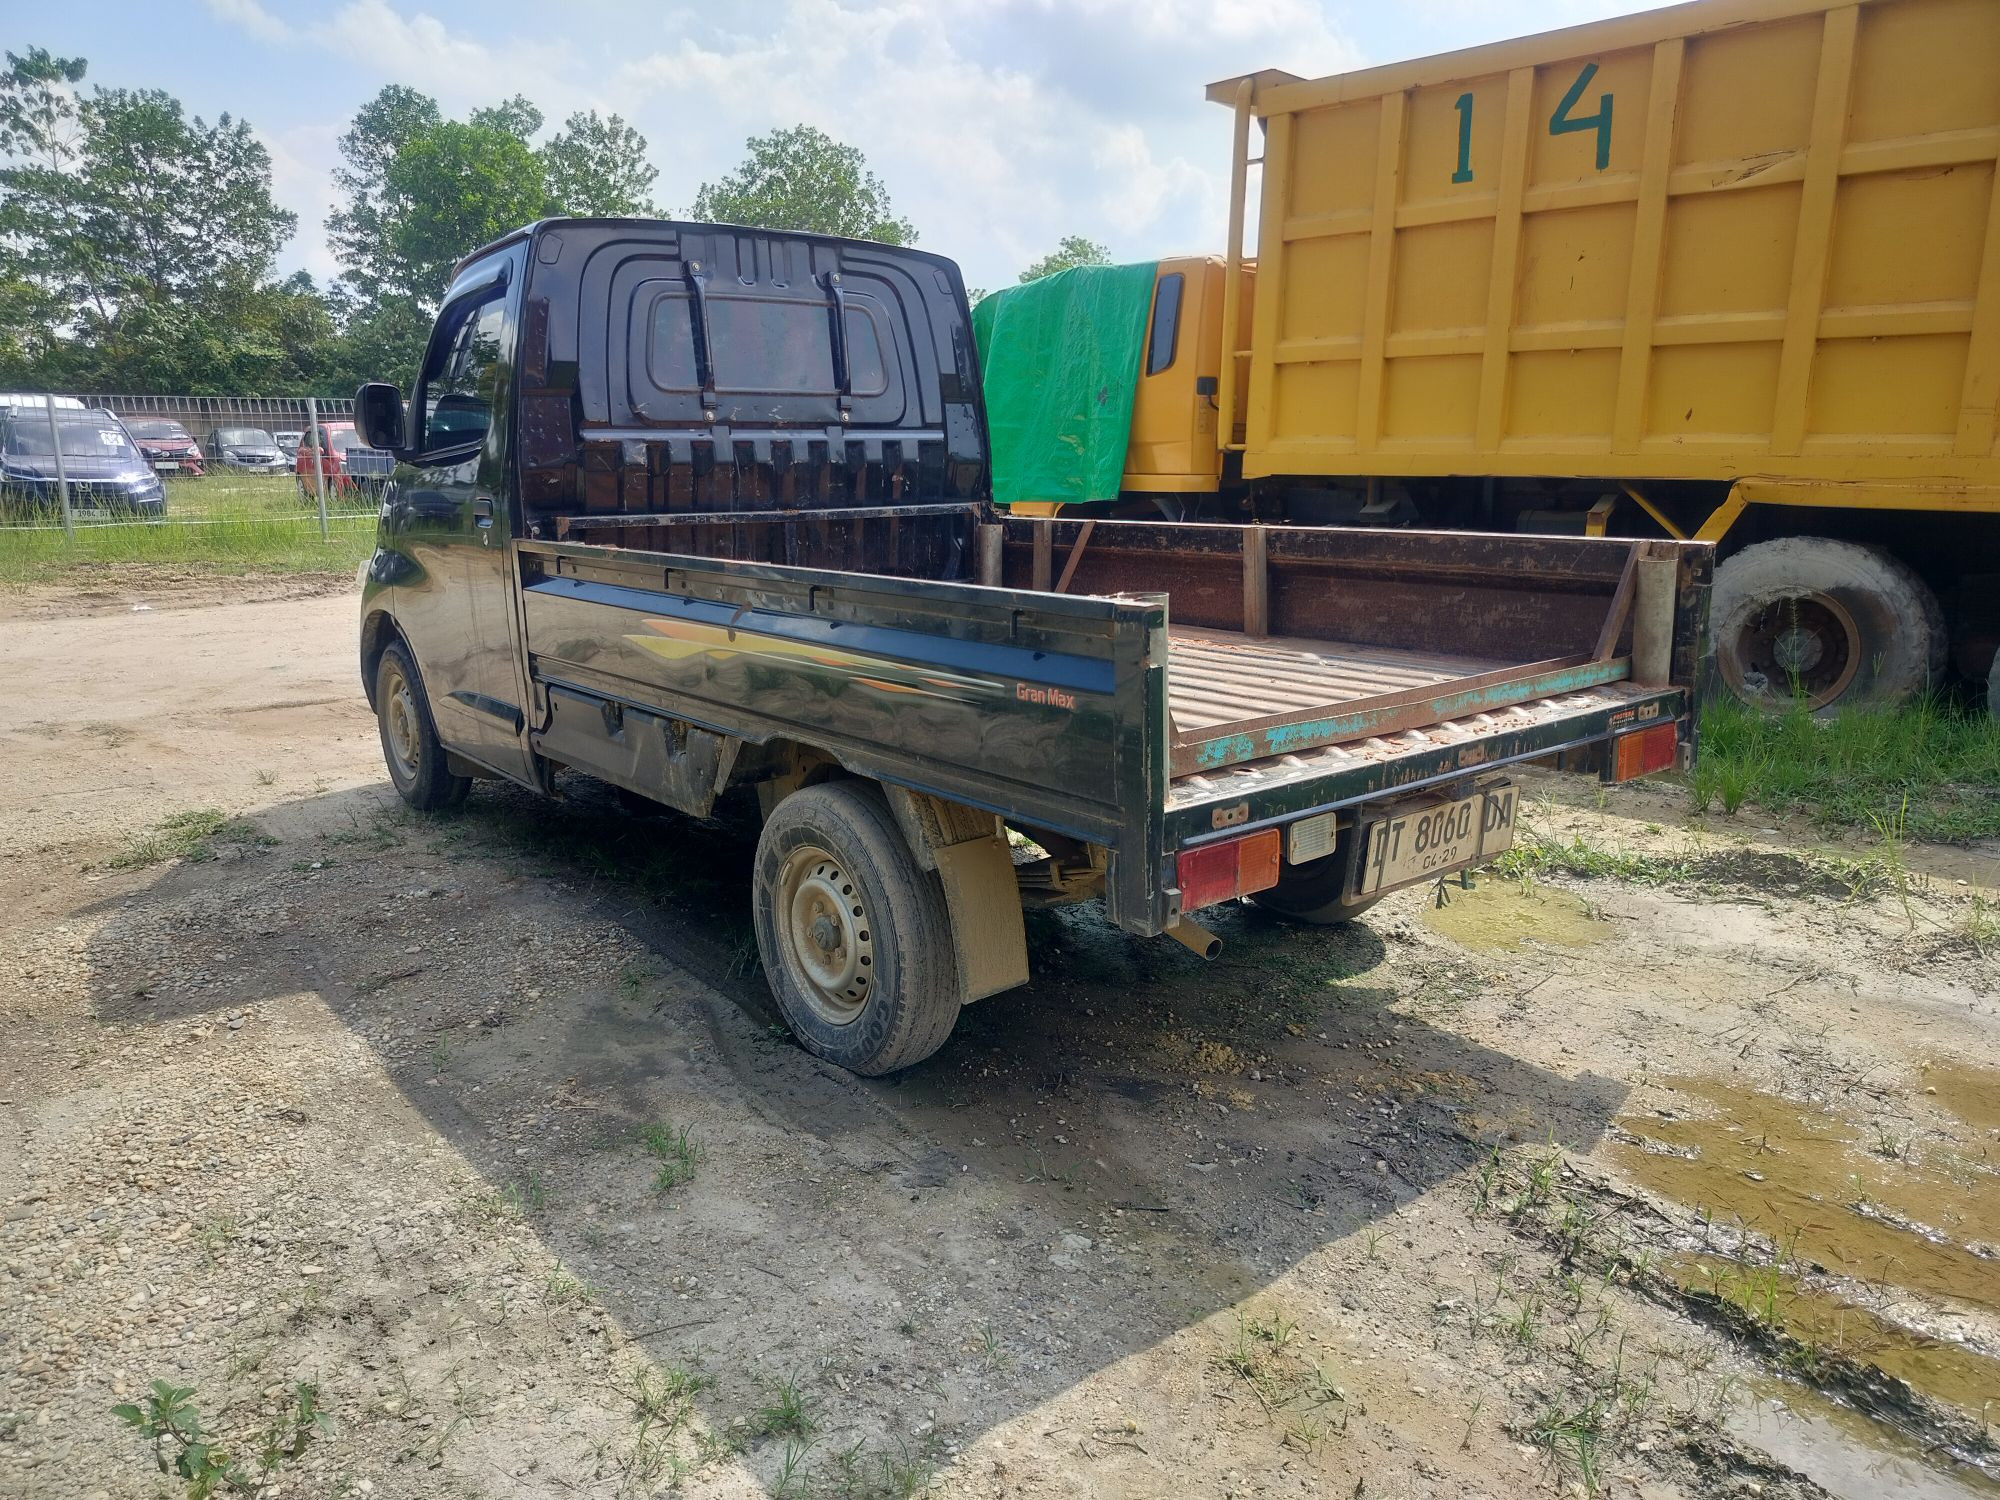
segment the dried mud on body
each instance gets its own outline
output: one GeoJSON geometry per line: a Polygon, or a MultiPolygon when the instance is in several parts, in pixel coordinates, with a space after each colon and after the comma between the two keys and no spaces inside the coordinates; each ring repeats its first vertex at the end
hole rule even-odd
{"type": "Polygon", "coordinates": [[[1997,880],[1981,851],[1823,847],[1745,815],[1688,823],[1685,794],[1535,778],[1518,877],[1391,897],[1362,926],[1311,932],[1232,908],[1217,963],[1125,939],[1087,910],[1031,918],[1036,983],[974,1007],[938,1058],[893,1080],[861,1081],[816,1063],[783,1036],[755,968],[745,893],[754,820],[638,819],[580,780],[555,807],[485,785],[455,818],[410,817],[388,796],[353,668],[351,601],[316,598],[16,623],[0,650],[25,711],[10,728],[0,947],[0,1104],[19,1150],[0,1158],[0,1494],[178,1496],[146,1437],[111,1413],[162,1379],[184,1389],[250,1484],[306,1496],[865,1495],[1991,1495],[1996,1173],[2000,1000],[1984,912],[1997,880]],[[330,1418],[295,1443],[302,1382],[330,1418]]]}

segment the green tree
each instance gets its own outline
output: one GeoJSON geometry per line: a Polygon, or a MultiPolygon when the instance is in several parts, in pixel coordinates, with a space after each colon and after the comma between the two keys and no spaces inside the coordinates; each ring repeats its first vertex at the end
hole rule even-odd
{"type": "Polygon", "coordinates": [[[346,197],[346,205],[335,210],[325,222],[330,250],[342,266],[342,278],[348,294],[366,306],[385,294],[390,284],[400,279],[384,230],[382,197],[385,174],[400,152],[416,137],[438,126],[443,120],[435,99],[402,85],[389,85],[361,108],[338,144],[344,164],[333,172],[335,184],[346,197]]]}
{"type": "Polygon", "coordinates": [[[1057,249],[1032,264],[1019,275],[1019,283],[1025,284],[1055,273],[1081,266],[1107,265],[1111,260],[1108,247],[1079,235],[1066,235],[1059,242],[1057,249]]]}
{"type": "Polygon", "coordinates": [[[863,152],[803,123],[746,141],[747,157],[736,172],[700,186],[692,212],[697,219],[775,229],[823,233],[899,245],[914,243],[917,236],[911,221],[893,215],[887,189],[867,167],[863,152]]]}
{"type": "Polygon", "coordinates": [[[499,104],[473,111],[467,119],[472,126],[488,127],[504,131],[525,143],[541,130],[545,119],[541,110],[523,96],[517,94],[499,104]]]}
{"type": "Polygon", "coordinates": [[[646,138],[615,114],[605,118],[593,111],[569,115],[562,128],[540,150],[551,213],[615,217],[654,217],[660,214],[650,195],[658,173],[648,162],[646,138]]]}
{"type": "Polygon", "coordinates": [[[58,58],[41,48],[31,48],[23,55],[6,52],[7,71],[0,79],[0,203],[0,364],[9,385],[37,385],[60,366],[65,347],[57,328],[71,316],[73,305],[61,289],[82,260],[80,186],[73,169],[81,149],[83,129],[73,92],[87,70],[84,58],[58,58]]]}
{"type": "Polygon", "coordinates": [[[383,236],[389,259],[384,290],[433,306],[445,288],[453,264],[470,250],[544,215],[548,203],[541,161],[524,140],[497,125],[446,121],[413,137],[397,154],[384,174],[381,196],[383,236]]]}
{"type": "Polygon", "coordinates": [[[270,266],[296,219],[273,203],[269,156],[244,123],[223,114],[212,124],[186,114],[179,101],[159,90],[97,89],[87,98],[77,91],[87,65],[34,49],[10,55],[0,85],[0,355],[17,382],[148,390],[240,390],[287,367],[283,342],[273,333],[270,266]]]}

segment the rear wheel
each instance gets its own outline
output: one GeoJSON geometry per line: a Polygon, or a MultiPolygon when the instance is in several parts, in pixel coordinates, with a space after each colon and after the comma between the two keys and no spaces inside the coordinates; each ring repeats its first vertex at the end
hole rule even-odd
{"type": "Polygon", "coordinates": [[[397,792],[411,807],[430,812],[462,803],[470,788],[470,778],[453,774],[433,723],[421,681],[412,658],[403,643],[395,640],[384,649],[377,668],[375,700],[384,759],[397,792]]]}
{"type": "Polygon", "coordinates": [[[1350,832],[1332,854],[1305,863],[1282,865],[1278,884],[1249,898],[1260,907],[1311,925],[1335,925],[1355,920],[1382,899],[1379,895],[1348,899],[1345,891],[1348,861],[1345,844],[1350,832]]]}
{"type": "Polygon", "coordinates": [[[801,789],[775,807],[758,842],[752,908],[759,950],[776,1001],[789,1027],[807,1049],[856,1073],[879,1076],[930,1057],[947,1039],[961,1010],[956,963],[943,889],[935,873],[919,867],[882,796],[869,786],[839,783],[801,789]]]}
{"type": "Polygon", "coordinates": [[[1717,569],[1710,613],[1719,678],[1740,700],[1757,707],[1780,710],[1798,702],[1816,715],[1846,708],[1896,704],[1923,691],[1940,678],[1945,664],[1947,635],[1941,609],[1930,589],[1905,565],[1881,549],[1826,538],[1793,537],[1746,547],[1717,569]]]}

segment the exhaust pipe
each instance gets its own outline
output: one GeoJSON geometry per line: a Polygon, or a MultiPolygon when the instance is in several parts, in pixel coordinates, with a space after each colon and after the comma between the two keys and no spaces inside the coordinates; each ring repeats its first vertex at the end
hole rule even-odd
{"type": "Polygon", "coordinates": [[[1222,946],[1221,938],[1188,917],[1183,916],[1166,929],[1165,935],[1173,939],[1201,958],[1212,960],[1219,954],[1222,946]]]}

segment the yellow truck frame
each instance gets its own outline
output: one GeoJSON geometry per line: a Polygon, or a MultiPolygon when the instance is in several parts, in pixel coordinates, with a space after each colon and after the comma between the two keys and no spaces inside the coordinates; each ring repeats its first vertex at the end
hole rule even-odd
{"type": "Polygon", "coordinates": [[[1198,364],[1140,378],[1125,487],[1175,513],[1214,493],[1269,518],[1665,536],[1724,543],[1713,611],[1721,678],[1747,698],[1831,706],[1907,695],[1943,676],[1948,633],[1961,671],[2000,692],[2000,191],[2000,0],[1702,0],[1546,34],[1312,81],[1274,70],[1212,84],[1207,97],[1234,110],[1228,239],[1221,259],[1161,262],[1160,278],[1187,277],[1179,312],[1198,321],[1198,364]],[[1245,248],[1251,167],[1262,165],[1254,257],[1245,248]]]}

